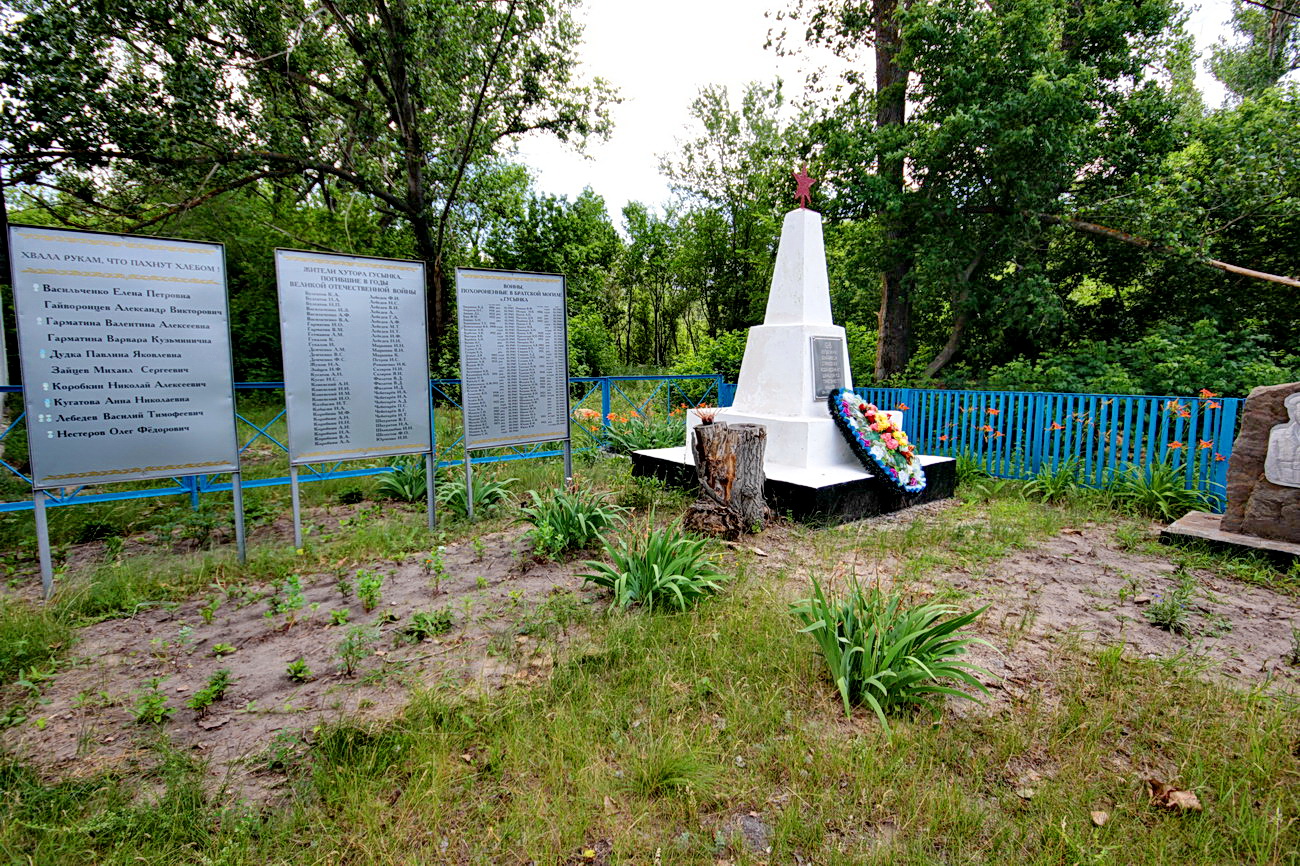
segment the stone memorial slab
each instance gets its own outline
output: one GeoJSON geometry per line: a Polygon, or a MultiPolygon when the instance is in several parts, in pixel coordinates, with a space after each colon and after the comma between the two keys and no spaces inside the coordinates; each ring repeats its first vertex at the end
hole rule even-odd
{"type": "Polygon", "coordinates": [[[1300,460],[1300,382],[1253,389],[1245,404],[1240,432],[1234,444],[1227,479],[1227,506],[1221,526],[1225,531],[1290,542],[1300,542],[1300,480],[1297,476],[1300,460]]]}

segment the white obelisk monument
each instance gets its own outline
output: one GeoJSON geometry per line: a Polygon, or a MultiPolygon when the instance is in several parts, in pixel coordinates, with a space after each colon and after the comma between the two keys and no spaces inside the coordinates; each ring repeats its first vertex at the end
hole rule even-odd
{"type": "MultiPolygon", "coordinates": [[[[827,399],[832,389],[852,387],[845,330],[832,321],[821,214],[801,207],[785,215],[764,323],[750,328],[733,406],[717,411],[716,420],[763,425],[767,431],[765,470],[769,477],[814,486],[865,478],[869,475],[836,427],[828,411],[827,399]]],[[[688,413],[688,444],[690,428],[699,422],[697,412],[688,413]]]]}

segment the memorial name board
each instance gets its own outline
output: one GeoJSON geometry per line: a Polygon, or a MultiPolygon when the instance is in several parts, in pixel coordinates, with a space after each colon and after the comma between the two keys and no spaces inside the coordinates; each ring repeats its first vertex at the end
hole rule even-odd
{"type": "Polygon", "coordinates": [[[33,481],[37,489],[238,470],[224,250],[220,244],[13,225],[9,231],[15,305],[33,481]]]}
{"type": "Polygon", "coordinates": [[[837,337],[815,336],[811,338],[814,384],[814,396],[818,399],[825,399],[835,390],[845,386],[844,351],[844,341],[837,337]]]}
{"type": "Polygon", "coordinates": [[[275,254],[284,364],[290,459],[295,464],[333,460],[368,458],[430,451],[431,431],[423,262],[385,259],[280,249],[275,254]]]}
{"type": "Polygon", "coordinates": [[[569,439],[568,372],[564,276],[556,275],[457,268],[456,281],[466,448],[473,449],[569,439]]]}

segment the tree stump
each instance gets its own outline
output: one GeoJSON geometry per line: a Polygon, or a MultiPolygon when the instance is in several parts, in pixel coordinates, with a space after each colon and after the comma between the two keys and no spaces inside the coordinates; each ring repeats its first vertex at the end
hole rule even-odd
{"type": "Polygon", "coordinates": [[[694,426],[691,445],[702,496],[688,510],[683,524],[692,531],[732,539],[744,533],[760,531],[771,513],[763,497],[765,481],[764,462],[767,431],[762,425],[715,422],[694,426]]]}

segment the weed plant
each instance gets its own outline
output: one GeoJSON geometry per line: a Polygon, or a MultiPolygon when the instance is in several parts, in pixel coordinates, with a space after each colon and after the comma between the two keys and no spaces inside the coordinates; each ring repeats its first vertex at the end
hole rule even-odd
{"type": "Polygon", "coordinates": [[[342,609],[335,609],[330,611],[331,626],[340,626],[346,624],[350,617],[350,610],[344,608],[342,609]]]}
{"type": "Polygon", "coordinates": [[[380,602],[384,577],[381,573],[360,569],[356,575],[356,594],[366,612],[372,611],[380,602]]]}
{"type": "Polygon", "coordinates": [[[290,662],[286,668],[286,674],[289,680],[296,683],[305,683],[311,680],[314,675],[303,658],[300,657],[290,662]]]}
{"type": "Polygon", "coordinates": [[[1186,634],[1190,629],[1190,609],[1191,599],[1196,587],[1196,579],[1193,574],[1184,570],[1179,570],[1177,586],[1168,594],[1155,594],[1144,611],[1144,615],[1151,624],[1176,634],[1186,634]]]}
{"type": "Polygon", "coordinates": [[[962,636],[961,630],[975,621],[987,606],[962,615],[952,606],[930,602],[908,605],[900,593],[887,594],[873,587],[865,589],[853,578],[843,598],[827,597],[820,583],[813,578],[813,595],[794,604],[791,612],[804,627],[799,631],[813,635],[842,698],[846,715],[851,715],[853,704],[864,703],[874,711],[888,734],[887,713],[929,705],[937,695],[977,700],[971,693],[944,683],[953,681],[987,694],[989,690],[973,675],[987,672],[960,658],[972,643],[987,643],[977,638],[962,636]]]}
{"type": "Polygon", "coordinates": [[[373,626],[355,625],[349,628],[344,639],[339,645],[337,653],[344,666],[344,672],[349,676],[353,676],[358,664],[374,652],[374,646],[379,639],[379,630],[373,626]]]}
{"type": "Polygon", "coordinates": [[[417,612],[412,615],[412,620],[400,633],[403,639],[412,643],[417,643],[429,638],[447,633],[453,626],[453,617],[451,611],[447,609],[441,609],[430,612],[417,612]]]}
{"type": "Polygon", "coordinates": [[[205,716],[209,707],[215,702],[224,699],[225,693],[232,683],[230,669],[219,669],[208,681],[204,687],[193,694],[186,703],[189,708],[195,710],[199,717],[205,716]]]}
{"type": "Polygon", "coordinates": [[[611,590],[614,596],[614,606],[622,608],[639,605],[649,610],[665,604],[682,611],[720,590],[720,582],[727,579],[703,552],[705,541],[684,536],[678,526],[664,529],[649,529],[614,542],[606,541],[603,547],[610,563],[588,561],[584,564],[593,570],[583,576],[586,581],[611,590]]]}
{"type": "Polygon", "coordinates": [[[529,490],[531,503],[523,507],[520,522],[529,522],[533,526],[527,533],[536,554],[552,559],[560,559],[565,552],[587,548],[597,542],[606,530],[622,524],[625,509],[607,501],[607,495],[593,491],[560,491],[544,499],[534,490],[529,490]]]}
{"type": "Polygon", "coordinates": [[[160,686],[165,677],[154,677],[146,681],[146,688],[137,693],[135,703],[130,709],[131,714],[136,722],[140,724],[160,724],[168,720],[174,714],[174,708],[168,706],[165,694],[161,691],[160,686]]]}

